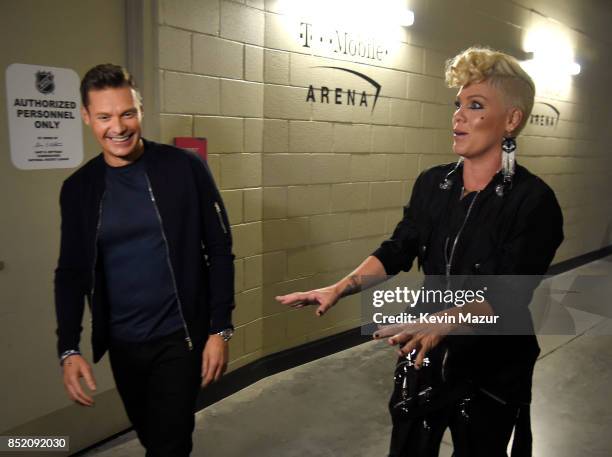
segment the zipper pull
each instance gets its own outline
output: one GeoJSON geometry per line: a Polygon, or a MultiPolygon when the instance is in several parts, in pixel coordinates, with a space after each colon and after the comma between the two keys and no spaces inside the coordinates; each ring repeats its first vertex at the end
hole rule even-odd
{"type": "Polygon", "coordinates": [[[193,344],[190,337],[188,335],[185,339],[187,343],[189,351],[193,350],[193,344]]]}
{"type": "Polygon", "coordinates": [[[219,218],[219,222],[224,233],[227,234],[227,230],[222,217],[221,209],[219,203],[215,201],[214,204],[215,209],[218,217],[219,218]]]}

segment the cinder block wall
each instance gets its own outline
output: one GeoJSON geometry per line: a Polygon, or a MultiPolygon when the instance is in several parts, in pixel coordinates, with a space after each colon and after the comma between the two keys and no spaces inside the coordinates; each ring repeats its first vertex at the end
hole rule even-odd
{"type": "Polygon", "coordinates": [[[342,277],[368,255],[394,229],[418,173],[435,164],[456,160],[451,149],[450,121],[455,91],[444,88],[443,78],[444,60],[472,44],[485,44],[522,57],[522,37],[537,24],[554,27],[571,40],[584,71],[562,92],[539,85],[537,100],[555,105],[561,113],[556,128],[529,125],[519,141],[519,161],[546,180],[555,190],[564,210],[566,239],[554,261],[561,261],[610,244],[610,160],[607,149],[610,139],[610,94],[605,88],[611,72],[603,29],[594,27],[598,14],[611,15],[607,9],[576,15],[580,2],[541,3],[542,11],[531,11],[529,2],[470,0],[416,0],[410,3],[416,15],[415,26],[401,31],[389,58],[374,63],[366,58],[347,59],[326,50],[304,48],[297,39],[297,21],[285,15],[280,1],[159,0],[158,19],[161,141],[170,142],[174,136],[202,136],[208,139],[210,164],[229,212],[235,241],[236,265],[236,335],[231,344],[232,369],[270,353],[357,326],[360,318],[357,298],[345,300],[324,318],[316,318],[312,311],[284,309],[273,300],[274,295],[323,286],[342,277]],[[364,73],[383,86],[375,108],[346,105],[344,90],[340,104],[335,104],[335,87],[373,90],[352,74],[316,67],[339,66],[364,73]],[[321,86],[330,87],[329,103],[321,102],[321,86]],[[315,101],[307,102],[309,84],[314,86],[315,101]],[[576,30],[590,30],[591,36],[576,30]]]}

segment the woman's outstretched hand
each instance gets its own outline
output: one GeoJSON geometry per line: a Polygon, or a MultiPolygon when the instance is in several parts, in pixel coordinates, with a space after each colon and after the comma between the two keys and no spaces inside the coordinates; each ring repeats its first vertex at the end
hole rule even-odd
{"type": "Polygon", "coordinates": [[[317,306],[316,313],[317,316],[321,316],[337,303],[341,296],[340,292],[336,290],[335,285],[313,290],[306,292],[296,292],[285,295],[274,297],[280,303],[295,308],[299,308],[310,305],[314,305],[317,306]]]}

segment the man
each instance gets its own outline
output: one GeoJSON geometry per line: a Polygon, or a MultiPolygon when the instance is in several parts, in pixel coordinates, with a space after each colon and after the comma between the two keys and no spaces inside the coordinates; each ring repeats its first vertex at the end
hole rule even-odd
{"type": "Polygon", "coordinates": [[[90,365],[80,354],[79,344],[85,296],[91,309],[93,358],[96,364],[108,349],[115,381],[128,415],[148,456],[188,456],[191,452],[195,402],[199,388],[219,379],[227,367],[229,337],[234,333],[231,318],[234,288],[232,242],[227,215],[208,166],[194,154],[176,148],[147,141],[141,137],[142,106],[139,94],[129,73],[120,66],[105,64],[90,69],[81,82],[82,114],[103,151],[64,181],[60,196],[62,221],[60,254],[55,275],[55,296],[58,327],[58,351],[63,369],[63,382],[70,398],[81,405],[92,406],[95,400],[81,387],[80,377],[92,392],[97,387],[90,365]]]}

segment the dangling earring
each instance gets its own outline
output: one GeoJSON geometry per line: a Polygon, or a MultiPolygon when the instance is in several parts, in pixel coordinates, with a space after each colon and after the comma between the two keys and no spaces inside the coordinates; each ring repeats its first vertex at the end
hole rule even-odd
{"type": "Polygon", "coordinates": [[[505,179],[507,176],[511,177],[514,175],[515,161],[515,152],[517,147],[515,138],[511,137],[505,137],[502,142],[502,149],[503,153],[502,162],[502,168],[505,179]]]}
{"type": "Polygon", "coordinates": [[[496,185],[496,192],[498,196],[503,196],[505,188],[511,188],[512,184],[512,180],[515,172],[515,152],[517,147],[515,137],[506,136],[502,142],[502,164],[503,184],[496,185]]]}

